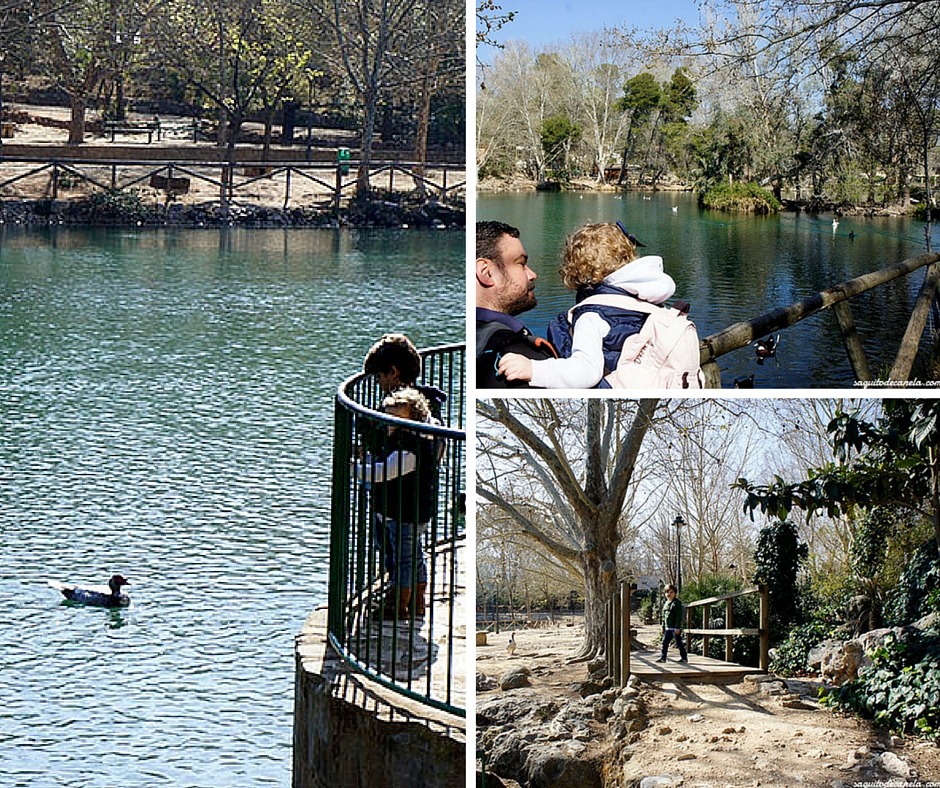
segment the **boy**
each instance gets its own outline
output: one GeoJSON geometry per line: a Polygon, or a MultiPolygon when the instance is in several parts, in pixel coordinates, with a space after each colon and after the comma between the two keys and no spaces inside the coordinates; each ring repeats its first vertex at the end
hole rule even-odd
{"type": "Polygon", "coordinates": [[[677,597],[677,588],[671,584],[665,587],[666,600],[662,610],[662,625],[663,639],[660,659],[655,661],[662,663],[666,662],[666,655],[670,640],[674,637],[680,653],[680,662],[684,663],[688,662],[686,649],[681,637],[683,606],[681,602],[677,597]]]}
{"type": "MultiPolygon", "coordinates": [[[[676,324],[676,318],[682,314],[679,304],[672,311],[662,305],[675,293],[675,281],[664,271],[662,258],[654,255],[638,256],[637,249],[643,246],[619,223],[586,224],[567,238],[563,264],[560,271],[565,287],[576,291],[577,305],[568,313],[562,313],[549,327],[549,340],[564,358],[535,360],[511,353],[501,355],[497,371],[509,380],[524,380],[539,388],[588,388],[597,386],[619,388],[701,387],[701,374],[698,368],[698,336],[686,335],[691,325],[686,319],[676,324]],[[629,363],[621,374],[621,353],[626,342],[639,333],[648,319],[655,314],[659,323],[665,320],[682,334],[683,359],[689,356],[689,368],[649,381],[643,375],[647,368],[629,363]]],[[[668,358],[675,346],[655,345],[646,362],[656,356],[668,358]]],[[[637,351],[636,362],[643,355],[637,351]]]]}

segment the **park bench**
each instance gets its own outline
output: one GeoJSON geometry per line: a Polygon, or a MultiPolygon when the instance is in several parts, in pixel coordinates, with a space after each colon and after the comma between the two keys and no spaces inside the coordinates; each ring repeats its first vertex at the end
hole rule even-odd
{"type": "Polygon", "coordinates": [[[190,179],[187,177],[169,177],[157,174],[151,175],[149,183],[152,188],[166,192],[169,196],[184,194],[188,193],[190,189],[190,179]]]}
{"type": "Polygon", "coordinates": [[[113,143],[117,134],[125,135],[140,134],[147,134],[148,138],[146,143],[151,144],[155,132],[159,141],[162,137],[160,120],[156,120],[136,123],[127,121],[104,121],[104,130],[110,134],[110,141],[113,143]]]}

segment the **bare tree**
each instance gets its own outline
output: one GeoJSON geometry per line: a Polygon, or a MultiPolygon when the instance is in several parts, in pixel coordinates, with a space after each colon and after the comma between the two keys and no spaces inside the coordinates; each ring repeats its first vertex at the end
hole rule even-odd
{"type": "Polygon", "coordinates": [[[328,49],[329,55],[343,72],[360,102],[363,114],[360,163],[357,175],[357,193],[365,198],[369,190],[369,173],[375,136],[378,107],[388,88],[397,78],[393,67],[394,53],[404,53],[409,45],[428,46],[430,41],[414,41],[410,38],[412,31],[412,17],[420,3],[415,0],[298,0],[300,4],[305,5],[334,38],[335,46],[328,49]]]}
{"type": "Polygon", "coordinates": [[[627,401],[522,399],[479,401],[476,410],[482,421],[478,428],[477,495],[509,517],[517,530],[560,560],[579,568],[585,588],[585,640],[575,660],[589,659],[604,651],[606,630],[603,612],[604,601],[615,591],[617,578],[617,552],[620,541],[624,502],[634,478],[638,458],[660,400],[627,401]]]}
{"type": "Polygon", "coordinates": [[[628,128],[630,116],[619,109],[619,98],[629,73],[628,67],[635,59],[634,54],[610,33],[606,31],[575,35],[560,55],[566,66],[566,78],[571,84],[569,92],[572,104],[569,112],[583,127],[582,146],[589,151],[593,165],[597,170],[596,180],[600,183],[606,182],[605,170],[613,155],[621,146],[628,128]]]}

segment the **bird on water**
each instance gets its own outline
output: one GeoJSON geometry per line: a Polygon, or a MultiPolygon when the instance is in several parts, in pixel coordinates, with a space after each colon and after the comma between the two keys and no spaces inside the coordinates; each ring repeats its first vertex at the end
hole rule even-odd
{"type": "Polygon", "coordinates": [[[779,333],[775,337],[772,335],[764,339],[760,339],[754,342],[758,365],[762,365],[767,358],[773,358],[777,363],[777,350],[779,346],[780,338],[779,333]]]}
{"type": "Polygon", "coordinates": [[[62,593],[66,600],[90,606],[105,607],[126,607],[131,603],[128,595],[121,593],[121,588],[131,584],[121,574],[115,574],[109,580],[107,586],[88,586],[72,585],[49,579],[48,584],[62,593]]]}

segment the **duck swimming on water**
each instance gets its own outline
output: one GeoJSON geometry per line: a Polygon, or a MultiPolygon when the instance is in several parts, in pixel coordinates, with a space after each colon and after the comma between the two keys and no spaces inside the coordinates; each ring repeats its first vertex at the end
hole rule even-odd
{"type": "Polygon", "coordinates": [[[67,600],[86,605],[111,608],[116,607],[127,607],[130,603],[129,596],[121,593],[122,586],[131,585],[121,574],[115,574],[110,579],[107,586],[89,586],[69,585],[53,580],[47,581],[50,586],[60,591],[67,600]]]}
{"type": "Polygon", "coordinates": [[[778,333],[775,337],[772,335],[764,339],[757,340],[754,344],[758,364],[762,365],[767,358],[772,358],[777,361],[776,353],[779,345],[780,337],[778,333]]]}

